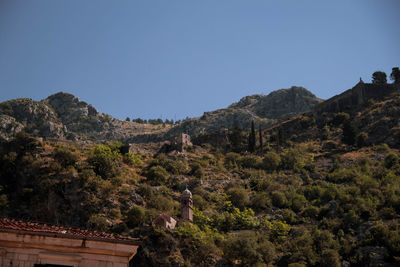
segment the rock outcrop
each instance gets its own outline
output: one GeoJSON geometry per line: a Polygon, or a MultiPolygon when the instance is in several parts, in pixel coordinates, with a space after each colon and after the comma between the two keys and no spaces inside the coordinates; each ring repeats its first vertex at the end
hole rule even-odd
{"type": "Polygon", "coordinates": [[[1,135],[9,137],[22,130],[39,136],[59,138],[61,139],[65,138],[66,130],[64,126],[57,116],[53,109],[44,103],[25,98],[12,100],[0,103],[0,112],[3,121],[1,135]]]}
{"type": "Polygon", "coordinates": [[[24,126],[24,125],[16,121],[16,119],[10,116],[6,115],[0,115],[0,139],[2,139],[6,140],[15,135],[19,132],[23,130],[24,126]]]}
{"type": "Polygon", "coordinates": [[[302,87],[290,87],[292,88],[278,90],[266,95],[255,95],[243,97],[239,102],[233,104],[226,108],[210,112],[205,112],[203,116],[196,118],[186,120],[179,125],[170,130],[166,135],[173,136],[183,132],[195,137],[212,132],[219,132],[221,128],[226,128],[231,131],[235,126],[247,131],[251,125],[251,121],[254,121],[256,125],[261,125],[262,129],[268,127],[279,121],[310,110],[323,101],[307,90],[302,87]]]}
{"type": "Polygon", "coordinates": [[[24,131],[37,136],[57,139],[98,141],[105,140],[123,140],[139,134],[152,133],[168,130],[168,128],[162,129],[157,128],[156,126],[118,120],[106,114],[101,114],[91,105],[68,93],[62,92],[50,96],[42,101],[35,101],[31,99],[21,98],[0,103],[0,138],[7,139],[13,136],[20,131],[24,131]]]}

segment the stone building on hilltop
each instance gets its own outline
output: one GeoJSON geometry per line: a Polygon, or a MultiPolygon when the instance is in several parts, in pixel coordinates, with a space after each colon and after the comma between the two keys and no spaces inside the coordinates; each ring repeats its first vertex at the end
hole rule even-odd
{"type": "Polygon", "coordinates": [[[192,142],[191,141],[190,135],[183,133],[181,133],[176,136],[175,136],[171,145],[172,145],[173,149],[178,151],[180,152],[184,152],[187,147],[189,147],[193,146],[192,142]]]}
{"type": "Polygon", "coordinates": [[[185,152],[188,147],[192,147],[194,145],[192,144],[190,135],[184,133],[180,133],[175,136],[169,141],[166,141],[162,147],[160,148],[159,153],[169,153],[173,151],[181,152],[185,152]]]}
{"type": "Polygon", "coordinates": [[[155,220],[153,221],[153,225],[159,226],[170,230],[174,229],[177,223],[177,222],[170,214],[166,213],[161,213],[161,214],[157,216],[155,220]]]}

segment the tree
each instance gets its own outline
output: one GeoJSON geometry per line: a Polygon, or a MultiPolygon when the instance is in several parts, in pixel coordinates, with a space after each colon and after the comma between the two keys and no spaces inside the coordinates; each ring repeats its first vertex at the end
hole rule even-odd
{"type": "Polygon", "coordinates": [[[259,126],[259,137],[260,151],[263,152],[263,141],[262,134],[261,123],[259,126]]]}
{"type": "Polygon", "coordinates": [[[343,136],[342,140],[345,144],[352,145],[355,143],[356,132],[354,126],[351,121],[350,118],[343,123],[343,136]]]}
{"type": "Polygon", "coordinates": [[[128,117],[124,120],[129,122],[130,120],[130,118],[128,117]]]}
{"type": "Polygon", "coordinates": [[[247,191],[242,187],[233,187],[229,189],[228,188],[227,192],[229,199],[235,207],[242,209],[249,203],[249,196],[247,191]]]}
{"type": "Polygon", "coordinates": [[[117,173],[117,167],[116,162],[120,156],[120,155],[117,151],[113,151],[109,146],[101,145],[92,148],[87,159],[88,163],[92,166],[95,173],[99,175],[104,179],[109,178],[113,176],[117,173]]]}
{"type": "Polygon", "coordinates": [[[387,76],[385,72],[379,71],[377,71],[373,73],[372,78],[372,83],[375,84],[386,84],[387,82],[387,76]]]}
{"type": "Polygon", "coordinates": [[[248,148],[249,152],[253,152],[255,151],[256,135],[255,130],[254,121],[252,121],[251,126],[251,131],[249,135],[248,146],[248,148]]]}
{"type": "Polygon", "coordinates": [[[243,132],[240,127],[236,125],[233,130],[229,137],[232,149],[235,152],[241,152],[243,147],[243,145],[242,145],[245,141],[245,136],[243,132]]]}
{"type": "Polygon", "coordinates": [[[145,221],[145,210],[143,207],[139,206],[134,206],[134,207],[130,209],[127,213],[126,218],[126,222],[127,226],[131,228],[136,227],[143,224],[145,221]]]}
{"type": "Polygon", "coordinates": [[[392,73],[390,75],[390,79],[394,81],[392,82],[395,84],[400,84],[400,72],[399,67],[395,67],[393,68],[392,69],[392,73]]]}
{"type": "Polygon", "coordinates": [[[64,147],[57,147],[54,152],[53,155],[55,160],[58,162],[65,168],[68,166],[75,166],[76,163],[79,159],[78,155],[74,153],[68,149],[64,147]]]}
{"type": "Polygon", "coordinates": [[[263,159],[262,167],[266,170],[269,171],[275,171],[279,167],[280,161],[281,160],[279,154],[276,153],[272,151],[266,153],[263,159]]]}

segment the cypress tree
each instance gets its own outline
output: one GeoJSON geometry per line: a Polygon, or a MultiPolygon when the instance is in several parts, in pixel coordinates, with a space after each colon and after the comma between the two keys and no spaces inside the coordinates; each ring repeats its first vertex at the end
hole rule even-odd
{"type": "Polygon", "coordinates": [[[233,151],[239,153],[242,151],[242,142],[243,140],[245,144],[245,138],[246,138],[241,129],[238,125],[236,125],[233,130],[229,137],[230,144],[233,151]]]}
{"type": "Polygon", "coordinates": [[[263,140],[262,136],[261,123],[259,126],[259,137],[260,151],[263,152],[263,140]]]}
{"type": "Polygon", "coordinates": [[[252,121],[251,127],[251,131],[249,135],[248,148],[249,152],[253,152],[255,151],[256,137],[255,129],[254,125],[254,121],[252,121]]]}
{"type": "Polygon", "coordinates": [[[355,129],[350,119],[346,120],[345,120],[343,124],[343,136],[342,140],[345,144],[352,145],[355,143],[356,130],[355,129]]]}

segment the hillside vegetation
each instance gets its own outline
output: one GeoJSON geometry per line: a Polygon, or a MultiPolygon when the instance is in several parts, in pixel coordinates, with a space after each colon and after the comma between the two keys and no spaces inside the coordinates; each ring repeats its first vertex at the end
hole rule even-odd
{"type": "MultiPolygon", "coordinates": [[[[400,91],[397,85],[359,85],[328,102],[316,105],[307,112],[288,118],[266,129],[258,129],[258,122],[248,131],[236,125],[226,133],[225,139],[213,138],[212,130],[202,138],[198,138],[195,146],[186,148],[185,152],[158,153],[162,144],[136,144],[136,153],[121,154],[121,142],[111,141],[104,144],[91,144],[83,142],[60,142],[41,139],[22,132],[0,143],[0,215],[114,232],[141,238],[142,244],[133,262],[139,266],[394,266],[400,265],[400,143],[399,137],[400,91]],[[194,206],[194,223],[182,223],[172,231],[153,226],[152,222],[160,212],[167,212],[176,218],[180,217],[179,204],[180,194],[187,187],[192,191],[194,206]],[[388,88],[376,97],[367,92],[388,88]]],[[[263,97],[251,96],[230,107],[252,107],[255,114],[268,114],[268,108],[260,111],[257,107],[263,97]]],[[[60,109],[48,109],[57,114],[58,123],[73,125],[75,120],[64,118],[60,109]]],[[[21,119],[15,116],[15,130],[21,119]]],[[[88,114],[98,114],[88,109],[88,114]]]]}

